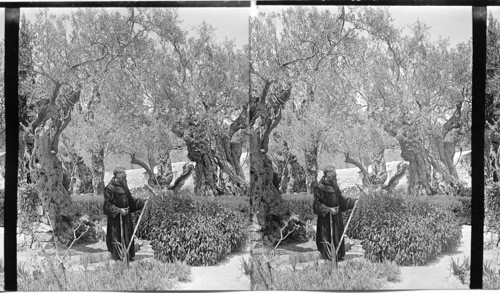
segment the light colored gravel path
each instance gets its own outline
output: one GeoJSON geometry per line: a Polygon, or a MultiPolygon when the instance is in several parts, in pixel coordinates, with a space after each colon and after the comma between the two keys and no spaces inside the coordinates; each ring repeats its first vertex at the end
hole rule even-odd
{"type": "Polygon", "coordinates": [[[468,286],[461,283],[456,277],[452,275],[450,268],[451,259],[459,259],[461,264],[466,256],[470,258],[471,244],[470,246],[471,236],[471,226],[462,226],[462,237],[460,245],[456,252],[447,254],[440,257],[429,265],[425,266],[405,267],[401,267],[401,277],[400,282],[394,283],[388,283],[388,289],[392,290],[397,289],[401,290],[412,289],[468,289],[468,286]]]}
{"type": "Polygon", "coordinates": [[[232,255],[226,260],[215,266],[211,266],[191,267],[191,281],[186,283],[180,283],[176,290],[250,290],[250,280],[248,276],[244,275],[242,263],[242,259],[248,260],[249,256],[248,252],[241,253],[232,255]]]}

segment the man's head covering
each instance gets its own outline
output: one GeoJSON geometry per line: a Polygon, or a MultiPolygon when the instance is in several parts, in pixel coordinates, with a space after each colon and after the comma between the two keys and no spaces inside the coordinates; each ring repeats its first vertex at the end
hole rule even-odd
{"type": "Polygon", "coordinates": [[[115,177],[119,174],[121,173],[126,174],[125,169],[126,168],[120,167],[115,167],[114,171],[113,169],[113,174],[115,177]]]}
{"type": "Polygon", "coordinates": [[[336,174],[336,170],[335,166],[331,165],[328,165],[330,166],[326,166],[323,170],[323,172],[326,176],[327,173],[332,173],[336,174]]]}

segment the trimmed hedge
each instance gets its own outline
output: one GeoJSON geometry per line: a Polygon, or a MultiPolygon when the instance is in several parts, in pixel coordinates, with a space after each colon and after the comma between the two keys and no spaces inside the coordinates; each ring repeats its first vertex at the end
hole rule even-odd
{"type": "Polygon", "coordinates": [[[359,203],[347,233],[354,238],[361,239],[365,253],[365,257],[374,261],[394,261],[399,265],[425,265],[442,253],[451,251],[460,244],[461,234],[461,228],[457,219],[452,212],[438,205],[433,204],[426,198],[409,197],[381,195],[374,199],[363,197],[359,203]]]}
{"type": "MultiPolygon", "coordinates": [[[[169,195],[163,199],[157,198],[152,199],[145,211],[137,233],[138,238],[151,240],[151,244],[154,251],[155,258],[165,262],[184,261],[189,265],[213,265],[231,253],[239,251],[243,248],[247,238],[245,229],[246,225],[246,217],[241,213],[230,208],[219,202],[204,200],[196,201],[189,197],[181,197],[169,195]]],[[[134,221],[138,218],[139,214],[134,214],[134,221]]]]}

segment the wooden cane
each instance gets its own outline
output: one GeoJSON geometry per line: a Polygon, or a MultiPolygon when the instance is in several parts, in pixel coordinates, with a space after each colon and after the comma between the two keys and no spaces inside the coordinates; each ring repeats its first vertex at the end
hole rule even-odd
{"type": "MultiPolygon", "coordinates": [[[[145,203],[141,211],[141,213],[138,220],[133,232],[132,236],[130,239],[129,245],[128,245],[127,249],[127,253],[129,252],[131,245],[137,231],[139,224],[141,220],[147,204],[149,200],[150,195],[146,198],[145,203]]],[[[146,184],[146,185],[152,193],[156,196],[157,196],[156,194],[148,184],[146,184]]]]}
{"type": "MultiPolygon", "coordinates": [[[[330,221],[331,235],[331,251],[332,253],[334,249],[335,251],[334,238],[333,221],[333,217],[332,213],[329,213],[330,217],[330,221]]],[[[338,267],[337,255],[335,254],[336,255],[331,255],[332,260],[336,261],[335,262],[336,267],[338,267]]]]}
{"type": "MultiPolygon", "coordinates": [[[[120,227],[121,241],[121,245],[122,249],[126,246],[125,243],[124,235],[123,218],[122,214],[120,214],[120,227]]],[[[124,257],[127,264],[127,267],[129,267],[129,258],[128,249],[123,256],[124,257]]]]}
{"type": "Polygon", "coordinates": [[[337,256],[339,249],[340,248],[344,237],[351,220],[352,216],[353,215],[356,208],[357,204],[359,200],[356,200],[353,208],[347,223],[342,235],[340,239],[339,244],[336,250],[336,254],[335,255],[337,256]]]}

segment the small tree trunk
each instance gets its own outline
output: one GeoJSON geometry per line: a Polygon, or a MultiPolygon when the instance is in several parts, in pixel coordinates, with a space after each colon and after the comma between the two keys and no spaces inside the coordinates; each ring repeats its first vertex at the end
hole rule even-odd
{"type": "Polygon", "coordinates": [[[288,189],[288,185],[290,180],[288,164],[289,156],[283,153],[278,151],[277,155],[272,156],[272,160],[273,164],[275,167],[278,178],[279,176],[280,185],[279,183],[280,188],[279,189],[282,194],[286,194],[288,189]]]}
{"type": "Polygon", "coordinates": [[[146,163],[141,160],[136,158],[135,153],[131,153],[133,154],[130,154],[131,159],[130,163],[133,164],[140,166],[145,169],[148,174],[148,178],[147,182],[150,186],[154,186],[157,185],[155,175],[152,169],[146,163]]]}
{"type": "Polygon", "coordinates": [[[195,168],[195,164],[191,162],[184,164],[182,174],[175,180],[172,186],[169,186],[169,190],[170,189],[174,191],[174,193],[178,193],[195,168]]]}
{"type": "Polygon", "coordinates": [[[316,143],[313,147],[304,150],[304,154],[306,166],[306,184],[307,192],[311,194],[312,194],[314,187],[317,183],[318,171],[318,164],[317,160],[318,154],[318,147],[316,143]]]}
{"type": "Polygon", "coordinates": [[[173,178],[173,173],[172,166],[170,158],[170,149],[169,151],[168,149],[161,152],[159,157],[158,164],[158,182],[162,188],[164,187],[168,187],[171,182],[172,182],[173,178]]]}
{"type": "Polygon", "coordinates": [[[350,157],[349,152],[347,152],[343,155],[345,155],[345,163],[348,164],[352,164],[359,168],[361,172],[362,176],[362,184],[367,187],[372,185],[368,171],[366,169],[362,163],[350,157]]]}
{"type": "Polygon", "coordinates": [[[400,162],[397,167],[397,170],[395,175],[391,178],[387,184],[388,185],[383,186],[382,188],[388,191],[390,191],[394,189],[397,185],[402,177],[404,176],[408,166],[406,163],[402,162],[400,162]]]}
{"type": "Polygon", "coordinates": [[[288,163],[290,176],[291,177],[290,184],[288,189],[292,192],[306,192],[307,190],[306,177],[306,173],[303,167],[299,163],[296,156],[292,155],[290,155],[289,164],[288,163]]]}
{"type": "Polygon", "coordinates": [[[87,194],[88,193],[93,193],[93,176],[92,171],[85,163],[82,157],[78,156],[76,158],[74,176],[78,178],[80,182],[80,184],[78,190],[79,193],[87,194]]]}
{"type": "Polygon", "coordinates": [[[101,149],[92,150],[91,153],[92,180],[93,191],[94,195],[103,195],[104,187],[105,187],[104,182],[104,148],[99,148],[101,149]]]}
{"type": "Polygon", "coordinates": [[[386,162],[384,156],[385,148],[386,147],[382,146],[378,149],[378,151],[372,155],[372,171],[370,176],[370,180],[372,184],[379,185],[383,185],[387,179],[388,175],[387,173],[386,162]]]}

